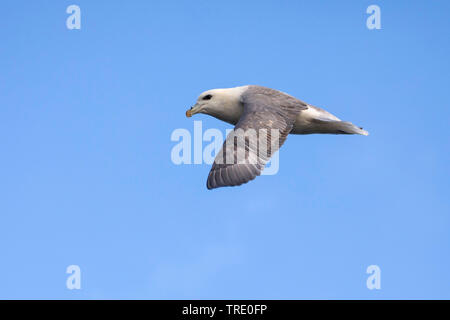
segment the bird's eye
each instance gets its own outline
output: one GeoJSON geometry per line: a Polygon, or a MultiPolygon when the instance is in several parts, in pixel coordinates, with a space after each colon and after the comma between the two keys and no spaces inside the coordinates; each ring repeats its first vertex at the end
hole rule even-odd
{"type": "Polygon", "coordinates": [[[209,94],[205,96],[204,96],[202,100],[210,100],[212,97],[213,96],[209,94]]]}

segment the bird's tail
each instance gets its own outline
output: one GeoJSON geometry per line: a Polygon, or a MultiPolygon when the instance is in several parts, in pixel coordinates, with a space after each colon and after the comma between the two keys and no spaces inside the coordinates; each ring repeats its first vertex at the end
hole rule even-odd
{"type": "Polygon", "coordinates": [[[369,135],[368,131],[367,131],[362,128],[357,126],[350,122],[342,121],[340,121],[336,123],[336,127],[338,131],[337,133],[340,134],[358,134],[362,135],[367,136],[369,135]]]}
{"type": "Polygon", "coordinates": [[[350,122],[337,120],[330,120],[314,119],[314,121],[319,128],[318,133],[345,134],[358,134],[366,136],[370,134],[362,128],[357,126],[350,122]]]}

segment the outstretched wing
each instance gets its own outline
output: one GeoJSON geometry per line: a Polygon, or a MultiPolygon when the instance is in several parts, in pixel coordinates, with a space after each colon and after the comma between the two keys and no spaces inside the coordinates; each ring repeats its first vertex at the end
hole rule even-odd
{"type": "Polygon", "coordinates": [[[252,86],[242,95],[241,100],[244,107],[243,113],[234,129],[227,137],[221,150],[217,155],[210,171],[207,182],[207,188],[212,189],[227,186],[237,186],[252,180],[257,176],[259,176],[272,155],[282,146],[292,128],[299,112],[307,108],[306,104],[301,101],[281,92],[268,88],[256,86],[252,86]]]}

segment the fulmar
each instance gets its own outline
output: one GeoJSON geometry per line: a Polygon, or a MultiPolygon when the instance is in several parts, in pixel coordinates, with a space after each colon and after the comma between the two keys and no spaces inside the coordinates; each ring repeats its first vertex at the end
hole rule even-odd
{"type": "Polygon", "coordinates": [[[219,89],[214,89],[203,92],[198,98],[196,104],[186,111],[187,118],[201,112],[236,126],[227,137],[221,150],[216,156],[207,180],[207,188],[211,189],[228,186],[237,186],[248,182],[259,176],[272,155],[280,148],[289,134],[351,134],[368,135],[368,132],[350,122],[342,121],[327,111],[309,104],[281,91],[257,85],[247,85],[233,88],[219,89]],[[258,143],[252,144],[246,132],[255,132],[258,143]],[[241,132],[245,139],[239,139],[235,132],[241,132]],[[261,151],[263,146],[267,146],[265,153],[261,151]],[[273,143],[273,136],[276,136],[276,144],[273,143]],[[239,158],[238,154],[246,156],[239,158]]]}

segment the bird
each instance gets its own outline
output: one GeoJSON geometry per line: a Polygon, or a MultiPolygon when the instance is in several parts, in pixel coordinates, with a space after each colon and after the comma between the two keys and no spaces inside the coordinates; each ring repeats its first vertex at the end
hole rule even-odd
{"type": "MultiPolygon", "coordinates": [[[[208,189],[237,186],[247,183],[259,176],[272,155],[282,146],[289,134],[299,135],[312,134],[355,134],[367,136],[368,132],[350,122],[342,121],[332,114],[320,108],[307,103],[279,90],[257,85],[247,85],[230,88],[208,90],[200,94],[195,104],[186,111],[186,116],[191,117],[196,114],[205,114],[211,116],[235,126],[226,139],[220,151],[216,156],[208,176],[206,185],[208,189]],[[267,141],[267,151],[264,155],[247,139],[238,139],[236,132],[244,133],[249,131],[256,132],[256,138],[267,139],[258,141],[267,141]],[[268,136],[262,136],[262,132],[266,132],[268,136]],[[243,157],[237,157],[237,155],[246,155],[243,157]]],[[[263,142],[257,146],[265,146],[263,142]]]]}

